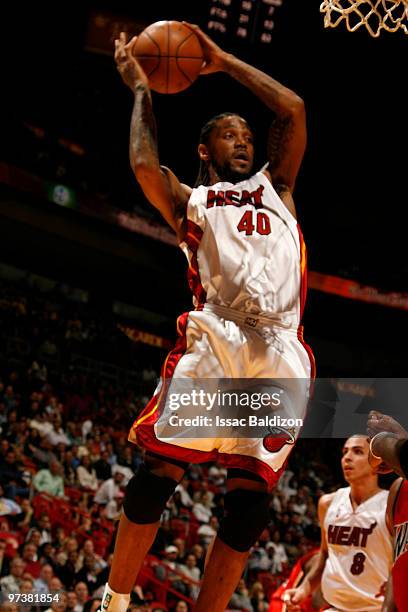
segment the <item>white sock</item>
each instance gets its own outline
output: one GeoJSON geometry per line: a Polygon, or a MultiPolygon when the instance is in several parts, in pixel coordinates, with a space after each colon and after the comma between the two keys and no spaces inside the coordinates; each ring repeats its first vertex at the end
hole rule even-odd
{"type": "Polygon", "coordinates": [[[129,606],[130,598],[130,593],[124,594],[117,593],[110,588],[108,583],[106,583],[104,591],[100,608],[102,612],[126,612],[129,606]]]}

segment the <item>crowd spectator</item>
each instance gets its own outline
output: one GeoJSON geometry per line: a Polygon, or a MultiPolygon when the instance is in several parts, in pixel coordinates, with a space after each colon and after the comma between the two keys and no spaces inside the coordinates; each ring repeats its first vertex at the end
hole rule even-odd
{"type": "Polygon", "coordinates": [[[21,499],[21,511],[18,517],[17,528],[24,531],[28,528],[31,523],[34,511],[30,502],[27,498],[21,499]]]}
{"type": "Polygon", "coordinates": [[[251,550],[248,560],[248,570],[256,576],[257,572],[270,570],[271,566],[271,560],[266,549],[257,541],[255,545],[251,550]]]}
{"type": "Polygon", "coordinates": [[[62,418],[58,413],[54,413],[51,418],[52,422],[52,427],[50,431],[46,434],[45,434],[52,447],[54,447],[61,443],[65,445],[70,446],[70,440],[67,435],[63,429],[62,424],[62,418]]]}
{"type": "Polygon", "coordinates": [[[91,555],[93,558],[96,570],[99,572],[107,566],[107,562],[99,555],[95,551],[95,547],[94,543],[92,539],[88,539],[84,541],[81,551],[78,556],[77,563],[80,566],[82,566],[86,557],[91,555]]]}
{"type": "Polygon", "coordinates": [[[193,501],[188,491],[188,485],[189,481],[188,476],[185,475],[174,491],[179,492],[180,496],[180,500],[182,505],[187,508],[191,508],[193,505],[193,501]]]}
{"type": "Polygon", "coordinates": [[[159,528],[154,542],[151,549],[154,554],[160,555],[165,549],[168,546],[173,542],[174,537],[171,529],[171,525],[169,520],[162,520],[159,528]]]}
{"type": "Polygon", "coordinates": [[[64,497],[65,493],[64,488],[64,482],[62,476],[62,467],[58,461],[52,461],[49,467],[38,471],[34,477],[33,484],[35,491],[39,492],[43,492],[56,497],[64,497]]]}
{"type": "Polygon", "coordinates": [[[179,600],[176,604],[175,609],[174,607],[174,612],[189,612],[189,608],[187,603],[183,600],[179,600]]]}
{"type": "Polygon", "coordinates": [[[229,608],[230,608],[247,612],[254,612],[249,595],[249,591],[248,590],[244,579],[241,579],[230,600],[229,604],[229,608]]]}
{"type": "Polygon", "coordinates": [[[219,522],[217,516],[211,516],[210,520],[208,524],[205,523],[201,525],[197,531],[197,534],[199,538],[199,542],[207,547],[209,545],[216,535],[219,527],[219,522]]]}
{"type": "Polygon", "coordinates": [[[112,476],[112,468],[109,462],[109,454],[108,450],[103,450],[100,457],[93,465],[93,468],[95,471],[97,479],[100,481],[109,480],[112,476]]]}
{"type": "Polygon", "coordinates": [[[3,487],[4,486],[0,485],[0,516],[12,515],[16,515],[21,514],[22,510],[21,508],[14,500],[4,497],[4,492],[3,487]]]}
{"type": "Polygon", "coordinates": [[[179,553],[178,547],[171,545],[165,549],[165,552],[163,562],[155,567],[155,573],[157,580],[169,582],[172,587],[183,594],[187,593],[188,589],[180,571],[178,565],[177,560],[179,553]]]}
{"type": "Polygon", "coordinates": [[[23,546],[22,555],[22,559],[25,563],[25,572],[29,573],[34,579],[39,578],[41,569],[41,565],[38,559],[37,551],[38,549],[36,545],[32,543],[28,543],[23,546]]]}
{"type": "Polygon", "coordinates": [[[29,495],[29,491],[21,463],[17,458],[16,452],[13,448],[8,447],[2,459],[0,459],[0,481],[4,488],[4,492],[7,498],[15,500],[16,495],[26,497],[29,495]]]}
{"type": "Polygon", "coordinates": [[[47,594],[50,593],[49,584],[54,574],[52,566],[49,564],[45,564],[41,567],[39,576],[34,582],[35,592],[39,594],[47,594]]]}
{"type": "Polygon", "coordinates": [[[252,606],[254,612],[267,612],[269,609],[269,603],[268,603],[262,582],[257,581],[253,583],[249,591],[250,602],[252,606]]]}
{"type": "Polygon", "coordinates": [[[95,470],[91,465],[91,461],[89,455],[87,454],[82,456],[80,465],[77,467],[76,471],[77,479],[81,487],[95,492],[98,488],[98,481],[97,476],[95,470]]]}
{"type": "Polygon", "coordinates": [[[209,492],[205,491],[206,492],[200,492],[196,502],[194,503],[192,511],[197,520],[201,523],[209,523],[210,519],[212,515],[212,509],[213,507],[212,498],[209,492]]]}
{"type": "MultiPolygon", "coordinates": [[[[37,544],[38,546],[42,546],[44,544],[52,542],[52,530],[51,519],[47,513],[42,513],[39,517],[36,522],[36,530],[39,534],[39,540],[37,544]]],[[[30,541],[32,534],[35,530],[33,527],[27,534],[27,541],[30,541]]]]}
{"type": "MultiPolygon", "coordinates": [[[[197,566],[197,560],[194,554],[188,554],[185,563],[179,565],[179,570],[191,580],[197,583],[201,580],[201,574],[200,570],[197,566]]],[[[193,600],[197,599],[199,591],[199,584],[193,584],[191,582],[187,582],[188,594],[193,600]]]]}
{"type": "Polygon", "coordinates": [[[79,612],[83,612],[84,608],[85,605],[89,598],[89,592],[87,584],[83,582],[78,582],[75,586],[75,592],[77,599],[77,605],[80,609],[79,608],[79,612]]]}
{"type": "Polygon", "coordinates": [[[77,571],[78,554],[77,550],[72,550],[68,551],[66,550],[58,553],[55,560],[54,565],[54,569],[55,573],[60,579],[65,586],[70,589],[75,587],[75,579],[77,571]]]}
{"type": "Polygon", "coordinates": [[[124,474],[120,471],[116,471],[113,477],[103,482],[96,492],[94,497],[94,501],[99,504],[104,505],[113,500],[117,497],[120,492],[120,488],[124,480],[124,474]]]}
{"type": "Polygon", "coordinates": [[[9,594],[20,592],[20,589],[25,568],[25,563],[22,558],[18,557],[14,557],[10,563],[10,573],[0,579],[0,585],[2,594],[6,597],[9,594]]]}
{"type": "Polygon", "coordinates": [[[78,571],[75,577],[75,580],[86,585],[88,589],[88,592],[92,593],[97,587],[99,585],[98,580],[98,570],[95,557],[93,554],[86,554],[84,557],[83,564],[82,568],[78,571]]]}
{"type": "Polygon", "coordinates": [[[202,573],[203,573],[204,569],[206,550],[204,547],[199,544],[196,544],[192,546],[191,551],[194,556],[195,556],[197,561],[197,565],[202,573]]]}
{"type": "Polygon", "coordinates": [[[270,566],[269,568],[272,574],[277,574],[283,571],[284,565],[288,563],[288,557],[285,548],[284,544],[281,542],[281,538],[279,530],[275,530],[272,534],[272,540],[267,543],[265,547],[269,555],[270,561],[270,566]]]}
{"type": "Polygon", "coordinates": [[[78,599],[76,594],[75,591],[68,591],[66,595],[67,595],[67,605],[66,612],[81,612],[81,607],[78,603],[78,599]]]}
{"type": "Polygon", "coordinates": [[[66,606],[67,600],[65,592],[61,591],[59,591],[53,599],[53,601],[50,607],[45,610],[45,612],[65,612],[66,610],[66,606]]]}

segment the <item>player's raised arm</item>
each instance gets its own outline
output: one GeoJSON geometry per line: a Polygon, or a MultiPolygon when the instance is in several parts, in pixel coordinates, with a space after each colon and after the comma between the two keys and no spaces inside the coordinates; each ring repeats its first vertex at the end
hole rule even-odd
{"type": "Polygon", "coordinates": [[[153,112],[151,94],[147,77],[132,53],[132,48],[136,40],[136,36],[126,44],[126,35],[122,32],[119,39],[115,41],[115,60],[120,74],[125,84],[130,88],[134,95],[134,103],[131,120],[130,135],[130,163],[135,175],[147,198],[161,213],[165,219],[181,238],[186,205],[191,192],[190,188],[180,183],[175,175],[167,168],[160,166],[157,143],[156,124],[153,112]]]}
{"type": "Polygon", "coordinates": [[[224,51],[196,26],[187,24],[194,29],[201,42],[206,63],[201,73],[206,74],[219,71],[227,72],[231,76],[249,89],[269,108],[275,113],[276,117],[270,128],[268,139],[268,148],[269,170],[273,183],[282,189],[293,192],[298,171],[303,158],[306,145],[306,125],[305,110],[303,100],[295,93],[262,71],[240,60],[231,54],[224,51]]]}

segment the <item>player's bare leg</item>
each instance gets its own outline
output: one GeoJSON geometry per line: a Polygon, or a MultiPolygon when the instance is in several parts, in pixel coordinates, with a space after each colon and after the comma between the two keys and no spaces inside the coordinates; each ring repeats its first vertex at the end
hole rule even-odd
{"type": "MultiPolygon", "coordinates": [[[[205,570],[201,590],[194,609],[197,612],[224,612],[233,593],[243,573],[247,559],[249,555],[249,550],[244,552],[238,552],[225,543],[217,536],[212,544],[212,548],[207,555],[205,570]]],[[[235,478],[227,481],[229,491],[236,489],[244,489],[252,491],[266,492],[266,484],[259,482],[243,479],[235,478]]],[[[246,520],[245,514],[242,512],[242,521],[246,520]]]]}
{"type": "Polygon", "coordinates": [[[196,603],[195,612],[224,612],[233,593],[243,573],[249,552],[239,553],[228,546],[217,537],[214,542],[211,553],[206,566],[202,585],[199,596],[196,603]]]}
{"type": "MultiPolygon", "coordinates": [[[[142,566],[145,557],[153,543],[161,521],[145,524],[138,524],[130,520],[122,513],[118,530],[112,565],[107,586],[105,590],[104,598],[107,590],[112,599],[107,602],[106,608],[111,612],[121,612],[127,609],[128,596],[133,588],[138,574],[142,566]]],[[[177,482],[181,480],[184,473],[184,469],[169,463],[157,460],[150,460],[149,469],[155,476],[170,478],[177,482]]]]}
{"type": "Polygon", "coordinates": [[[115,544],[114,555],[109,578],[109,586],[117,593],[127,594],[132,590],[144,559],[146,555],[153,543],[159,527],[160,522],[144,525],[138,525],[129,521],[123,513],[122,514],[118,530],[117,539],[115,544]]]}

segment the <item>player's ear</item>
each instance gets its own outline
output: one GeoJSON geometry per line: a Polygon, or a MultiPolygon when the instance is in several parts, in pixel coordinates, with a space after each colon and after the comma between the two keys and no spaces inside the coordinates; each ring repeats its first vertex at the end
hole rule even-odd
{"type": "Polygon", "coordinates": [[[201,143],[198,147],[198,153],[201,160],[207,162],[210,160],[210,157],[208,149],[206,145],[201,143]]]}

